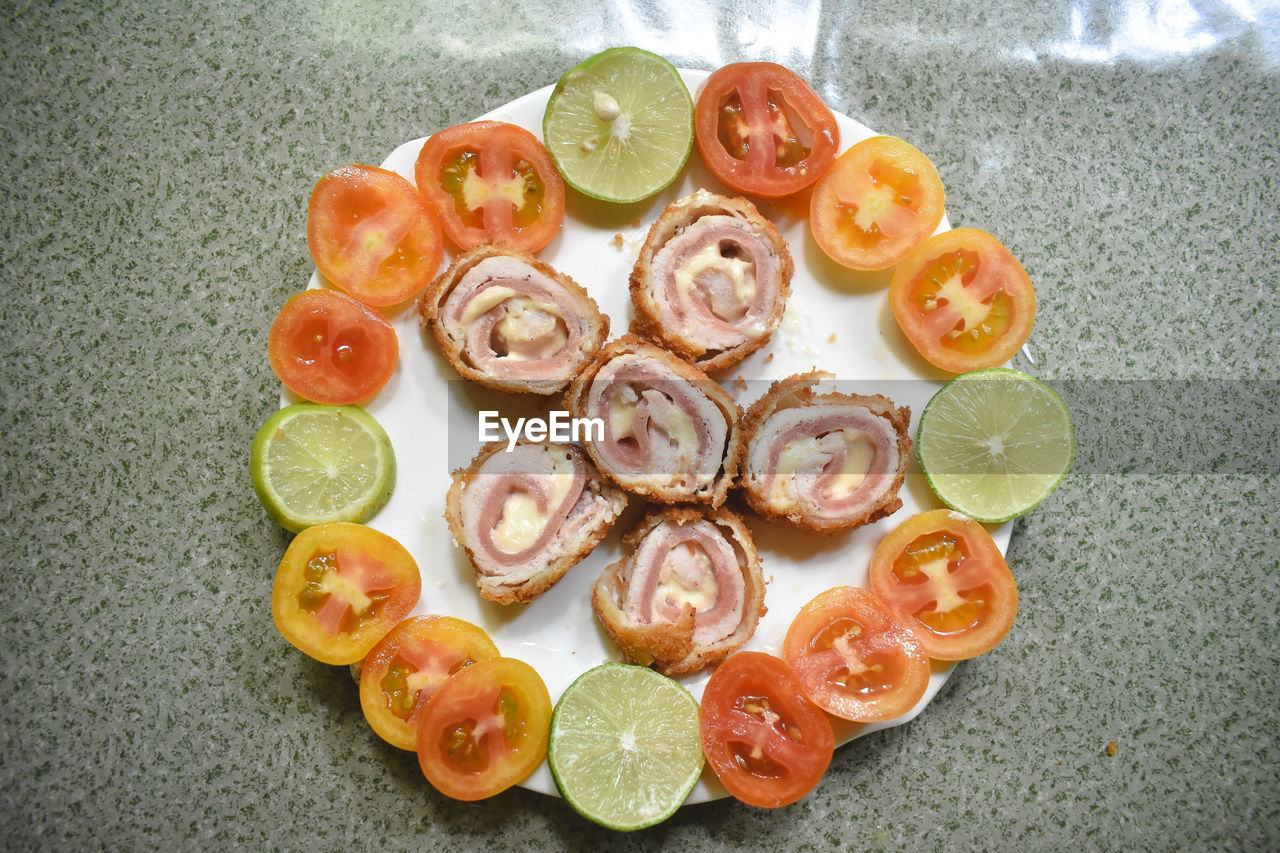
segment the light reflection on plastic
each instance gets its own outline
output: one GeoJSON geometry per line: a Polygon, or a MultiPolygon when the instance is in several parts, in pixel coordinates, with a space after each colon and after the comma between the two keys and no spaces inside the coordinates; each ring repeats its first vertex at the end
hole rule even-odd
{"type": "MultiPolygon", "coordinates": [[[[1127,0],[1098,17],[1081,1],[1070,10],[1070,31],[1068,39],[1047,44],[1047,51],[1065,58],[1088,62],[1106,62],[1119,58],[1172,58],[1196,53],[1212,48],[1224,37],[1188,0],[1127,0]]],[[[1231,6],[1236,15],[1249,23],[1257,18],[1247,0],[1236,0],[1231,6]]]]}

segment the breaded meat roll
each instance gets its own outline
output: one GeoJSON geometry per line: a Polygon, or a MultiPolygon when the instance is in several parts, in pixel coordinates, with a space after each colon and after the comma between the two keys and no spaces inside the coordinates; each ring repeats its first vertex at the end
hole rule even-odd
{"type": "Polygon", "coordinates": [[[485,245],[463,254],[421,294],[419,305],[420,324],[434,333],[443,355],[461,376],[497,390],[547,395],[561,391],[601,347],[608,334],[609,319],[578,283],[531,256],[485,245]]]}
{"type": "Polygon", "coordinates": [[[830,532],[855,528],[889,515],[902,506],[898,493],[910,458],[909,408],[897,406],[885,397],[835,393],[816,394],[814,386],[832,375],[816,371],[775,382],[764,396],[751,406],[743,420],[747,440],[741,483],[750,506],[763,516],[785,520],[813,532],[830,532]]]}
{"type": "Polygon", "coordinates": [[[669,205],[650,229],[629,282],[635,313],[632,331],[658,343],[710,373],[733,366],[764,345],[780,323],[787,302],[794,265],[784,239],[773,224],[759,214],[753,203],[700,190],[669,205]]]}
{"type": "Polygon", "coordinates": [[[625,490],[664,503],[690,501],[721,505],[736,473],[741,447],[738,423],[742,411],[729,395],[701,371],[664,350],[629,335],[607,344],[594,362],[575,379],[565,397],[565,407],[577,418],[599,419],[604,436],[594,435],[583,444],[600,470],[625,490]]]}
{"type": "Polygon", "coordinates": [[[745,523],[731,511],[672,507],[651,513],[622,539],[625,558],[607,567],[593,588],[592,605],[603,627],[628,659],[672,676],[688,673],[720,660],[742,646],[752,635],[764,611],[765,585],[755,544],[745,523]]]}
{"type": "Polygon", "coordinates": [[[479,592],[485,599],[502,604],[528,602],[549,588],[601,541],[626,504],[627,496],[602,478],[580,446],[523,442],[508,452],[503,442],[486,445],[467,469],[455,471],[446,502],[446,518],[456,541],[464,548],[473,565],[479,592]]]}

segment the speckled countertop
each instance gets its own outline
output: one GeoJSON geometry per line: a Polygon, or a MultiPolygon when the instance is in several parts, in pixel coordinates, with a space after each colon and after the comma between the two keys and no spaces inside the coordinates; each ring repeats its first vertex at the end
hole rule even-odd
{"type": "Polygon", "coordinates": [[[7,849],[545,849],[598,845],[684,849],[1274,849],[1280,845],[1280,615],[1280,468],[1277,463],[1280,258],[1280,14],[1272,2],[1009,3],[616,3],[428,3],[258,3],[4,3],[0,49],[3,347],[0,545],[0,838],[7,849]],[[946,180],[952,219],[1000,234],[1035,279],[1041,307],[1023,368],[1062,385],[1076,416],[1081,451],[1073,475],[1038,511],[1015,523],[1009,555],[1023,601],[1015,630],[996,651],[964,665],[918,720],[841,748],[820,788],[796,806],[770,813],[727,801],[688,807],[660,828],[618,839],[583,822],[559,800],[517,789],[478,806],[449,802],[424,784],[414,759],[367,734],[348,674],[304,659],[273,632],[267,592],[286,537],[260,510],[246,479],[249,439],[278,401],[263,342],[273,312],[309,278],[304,201],[318,175],[343,162],[379,162],[391,145],[473,117],[547,83],[588,53],[629,42],[691,68],[740,59],[779,60],[808,78],[836,109],[928,151],[946,180]]]}

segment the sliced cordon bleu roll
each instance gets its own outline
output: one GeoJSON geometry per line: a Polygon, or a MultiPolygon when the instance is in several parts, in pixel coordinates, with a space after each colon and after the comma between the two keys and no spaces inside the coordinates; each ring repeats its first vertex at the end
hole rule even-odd
{"type": "Polygon", "coordinates": [[[522,443],[508,451],[504,442],[486,444],[468,468],[454,471],[444,513],[456,542],[464,548],[473,566],[478,590],[485,599],[502,604],[528,602],[548,589],[603,539],[627,503],[627,496],[599,475],[589,457],[576,444],[522,443]]]}
{"type": "Polygon", "coordinates": [[[666,351],[629,334],[606,345],[594,361],[572,383],[565,397],[565,406],[576,419],[598,419],[604,432],[582,442],[601,472],[625,490],[661,503],[696,502],[720,506],[735,476],[741,451],[740,408],[722,387],[697,368],[666,351]]]}
{"type": "Polygon", "coordinates": [[[624,558],[609,566],[593,586],[592,605],[603,627],[628,660],[673,676],[691,672],[720,660],[738,649],[753,635],[764,610],[765,583],[754,541],[740,517],[726,509],[671,507],[652,512],[622,538],[624,558]]]}
{"type": "Polygon", "coordinates": [[[461,376],[497,390],[547,395],[562,391],[599,350],[608,335],[609,319],[581,286],[568,276],[531,256],[485,245],[459,256],[421,295],[418,308],[421,325],[434,333],[443,355],[461,376]]]}
{"type": "Polygon", "coordinates": [[[650,229],[630,278],[630,290],[635,312],[631,330],[658,343],[706,371],[713,372],[731,367],[765,345],[780,323],[789,295],[794,263],[779,230],[748,201],[699,190],[668,205],[650,229]]]}
{"type": "Polygon", "coordinates": [[[816,392],[816,384],[833,377],[823,371],[796,375],[774,383],[768,392],[750,407],[743,421],[746,444],[740,484],[751,507],[763,516],[787,521],[807,530],[825,533],[852,529],[892,514],[903,504],[898,495],[908,465],[911,442],[909,435],[910,411],[882,396],[816,392]]]}

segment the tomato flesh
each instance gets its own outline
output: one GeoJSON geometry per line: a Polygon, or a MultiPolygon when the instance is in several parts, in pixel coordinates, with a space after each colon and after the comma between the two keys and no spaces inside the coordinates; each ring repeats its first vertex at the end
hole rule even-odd
{"type": "Polygon", "coordinates": [[[526,778],[545,757],[552,710],[550,698],[544,683],[529,665],[514,659],[497,657],[476,662],[445,681],[426,704],[417,733],[417,748],[420,767],[430,783],[447,796],[468,801],[490,797],[526,778]]]}
{"type": "Polygon", "coordinates": [[[890,286],[890,305],[900,328],[924,358],[944,370],[959,372],[1003,365],[1022,347],[1030,333],[1035,313],[1035,292],[1028,275],[1009,251],[994,237],[976,229],[963,228],[935,235],[909,254],[895,271],[890,286]]]}
{"type": "Polygon", "coordinates": [[[889,534],[875,549],[870,570],[871,587],[895,615],[914,632],[930,657],[943,660],[964,660],[981,654],[997,645],[1011,629],[1017,611],[1017,590],[1013,576],[993,540],[979,523],[950,510],[937,510],[913,516],[889,534]]]}
{"type": "Polygon", "coordinates": [[[311,289],[295,295],[286,302],[273,322],[268,341],[268,354],[273,369],[287,389],[305,399],[328,405],[349,405],[371,397],[385,385],[394,372],[398,357],[398,340],[393,326],[378,312],[342,293],[323,289],[311,289]]]}
{"type": "Polygon", "coordinates": [[[364,660],[360,681],[360,700],[366,719],[373,730],[387,742],[402,749],[413,751],[417,749],[417,727],[426,703],[447,679],[479,661],[497,657],[499,652],[489,637],[481,628],[463,620],[445,616],[428,615],[409,618],[399,623],[371,650],[364,660]]]}
{"type": "Polygon", "coordinates": [[[421,580],[417,565],[407,551],[393,538],[363,525],[351,523],[329,523],[306,528],[289,544],[277,572],[272,595],[273,618],[282,636],[305,653],[328,664],[348,665],[362,659],[383,636],[412,609],[420,594],[421,580]]]}
{"type": "Polygon", "coordinates": [[[318,182],[309,201],[307,231],[309,248],[319,271],[326,279],[352,297],[368,305],[383,307],[401,303],[422,290],[435,274],[443,255],[443,242],[439,220],[408,180],[388,170],[360,165],[348,165],[330,172],[318,182]]]}
{"type": "Polygon", "coordinates": [[[414,172],[419,192],[437,212],[446,235],[458,247],[467,251],[485,242],[514,250],[535,252],[545,247],[558,231],[564,216],[564,183],[542,143],[524,128],[500,122],[482,121],[449,127],[428,138],[419,155],[414,172]]]}
{"type": "Polygon", "coordinates": [[[879,136],[861,141],[842,154],[816,184],[810,203],[810,228],[816,242],[829,257],[847,267],[859,270],[878,270],[892,266],[936,230],[944,214],[945,190],[935,167],[926,155],[898,138],[879,136]]]}
{"type": "Polygon", "coordinates": [[[784,67],[768,62],[733,63],[715,71],[705,82],[695,108],[696,139],[701,156],[716,178],[739,192],[766,198],[775,198],[795,194],[812,184],[833,163],[839,143],[839,131],[833,114],[803,80],[784,67]]]}
{"type": "Polygon", "coordinates": [[[723,785],[735,798],[758,807],[772,808],[793,803],[814,788],[830,763],[834,747],[834,735],[828,718],[805,697],[793,673],[783,660],[760,652],[740,652],[727,659],[714,671],[703,692],[700,726],[704,755],[723,785]]]}
{"type": "Polygon", "coordinates": [[[929,661],[918,639],[870,591],[854,587],[838,587],[820,594],[802,608],[789,628],[784,643],[784,655],[809,699],[821,708],[840,718],[860,722],[880,721],[896,718],[911,710],[927,689],[930,673],[929,661]]]}

